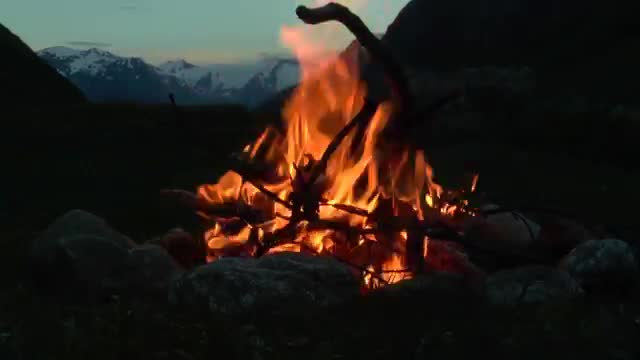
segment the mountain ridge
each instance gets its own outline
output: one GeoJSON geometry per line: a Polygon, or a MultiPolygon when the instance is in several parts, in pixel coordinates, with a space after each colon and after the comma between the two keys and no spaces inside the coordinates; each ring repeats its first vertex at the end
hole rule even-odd
{"type": "Polygon", "coordinates": [[[253,63],[196,65],[184,59],[176,59],[156,65],[148,63],[143,58],[121,56],[99,48],[79,49],[62,46],[55,46],[39,50],[37,54],[50,65],[80,88],[90,100],[97,102],[129,101],[147,103],[167,102],[168,93],[173,93],[182,104],[240,103],[251,107],[256,105],[283,89],[297,83],[299,67],[296,60],[288,58],[271,58],[261,59],[253,63]]]}

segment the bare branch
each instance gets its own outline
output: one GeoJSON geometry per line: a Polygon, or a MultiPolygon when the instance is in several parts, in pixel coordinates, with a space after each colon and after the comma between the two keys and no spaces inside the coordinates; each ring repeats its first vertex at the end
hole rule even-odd
{"type": "Polygon", "coordinates": [[[264,212],[240,201],[227,202],[223,203],[211,203],[191,192],[179,189],[163,189],[160,193],[173,198],[184,206],[206,215],[207,217],[228,219],[233,218],[238,218],[249,224],[258,224],[269,220],[264,212]]]}
{"type": "Polygon", "coordinates": [[[312,186],[320,175],[324,173],[327,167],[330,157],[338,148],[341,143],[354,128],[369,121],[374,114],[378,105],[365,100],[365,102],[359,113],[346,125],[340,131],[332,140],[323,153],[321,158],[314,166],[311,171],[307,184],[312,186]]]}
{"type": "Polygon", "coordinates": [[[355,36],[358,41],[369,53],[374,60],[381,64],[387,77],[391,84],[398,98],[400,108],[396,110],[403,111],[413,107],[413,98],[410,92],[409,83],[403,69],[393,56],[391,52],[380,39],[376,37],[360,18],[343,5],[331,2],[323,6],[315,8],[310,8],[303,6],[299,6],[296,10],[297,16],[304,22],[312,25],[332,21],[336,21],[342,24],[355,36]]]}

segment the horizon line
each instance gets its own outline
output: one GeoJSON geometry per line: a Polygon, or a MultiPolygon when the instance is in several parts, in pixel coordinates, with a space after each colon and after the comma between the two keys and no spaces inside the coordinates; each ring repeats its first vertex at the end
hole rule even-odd
{"type": "Polygon", "coordinates": [[[224,65],[241,64],[247,62],[251,62],[270,59],[289,60],[297,60],[295,54],[288,51],[278,51],[268,52],[260,51],[250,54],[217,54],[214,52],[205,51],[197,56],[189,56],[189,53],[194,53],[194,50],[176,51],[172,51],[170,55],[159,51],[159,54],[155,55],[153,50],[149,51],[129,49],[111,49],[112,46],[100,46],[63,44],[47,46],[34,50],[37,53],[54,48],[63,48],[81,51],[86,51],[94,49],[112,54],[124,58],[140,58],[153,65],[159,65],[171,62],[183,61],[195,65],[224,65]],[[196,58],[194,61],[189,58],[196,58]],[[206,57],[210,59],[202,59],[206,57]]]}

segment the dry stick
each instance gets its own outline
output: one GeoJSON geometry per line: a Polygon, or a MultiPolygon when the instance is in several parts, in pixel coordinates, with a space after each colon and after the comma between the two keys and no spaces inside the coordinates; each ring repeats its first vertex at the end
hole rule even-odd
{"type": "Polygon", "coordinates": [[[362,47],[366,49],[373,60],[381,65],[385,76],[390,83],[395,95],[394,110],[402,119],[401,124],[390,124],[391,127],[403,126],[408,133],[417,121],[429,120],[429,126],[433,126],[433,120],[437,112],[453,101],[461,97],[462,93],[456,92],[448,94],[426,106],[415,107],[415,101],[410,89],[409,82],[403,68],[393,55],[392,51],[377,37],[371,32],[361,19],[346,7],[332,2],[320,7],[311,9],[300,5],[296,10],[297,16],[306,23],[312,25],[332,21],[336,21],[344,25],[356,38],[362,47]]]}
{"type": "Polygon", "coordinates": [[[275,193],[267,189],[262,185],[257,182],[253,177],[249,176],[245,172],[241,167],[234,167],[233,170],[241,176],[243,180],[248,182],[261,192],[270,198],[274,201],[284,206],[289,209],[292,209],[292,204],[282,199],[275,193]]]}
{"type": "MultiPolygon", "coordinates": [[[[376,37],[358,16],[353,13],[345,6],[333,2],[313,9],[301,5],[295,10],[298,17],[307,24],[313,25],[332,21],[336,21],[342,24],[355,36],[358,41],[370,54],[373,59],[381,64],[397,96],[398,107],[396,111],[405,111],[413,107],[413,98],[410,93],[408,81],[402,68],[381,40],[376,37]]],[[[375,113],[378,105],[369,100],[365,99],[365,103],[360,111],[332,140],[324,152],[321,158],[312,170],[307,184],[311,186],[326,169],[329,158],[336,150],[349,133],[355,128],[360,125],[364,126],[375,113]]]]}
{"type": "MultiPolygon", "coordinates": [[[[365,235],[374,234],[383,230],[417,232],[424,233],[428,238],[444,239],[460,243],[465,246],[476,251],[493,253],[495,250],[483,248],[479,246],[467,243],[451,229],[445,227],[439,228],[434,228],[421,221],[410,223],[393,218],[373,228],[364,228],[351,226],[342,222],[327,220],[320,220],[308,223],[307,228],[311,230],[328,230],[339,231],[352,234],[365,235]]],[[[239,204],[212,204],[200,198],[195,194],[185,190],[170,189],[160,191],[176,199],[184,205],[207,214],[223,217],[236,216],[248,223],[256,223],[259,216],[259,211],[252,211],[249,205],[239,204]]],[[[278,239],[286,230],[281,229],[271,234],[272,241],[268,241],[265,245],[265,252],[271,247],[286,242],[286,238],[278,239]]],[[[522,258],[531,261],[544,261],[548,260],[534,256],[517,253],[510,253],[505,255],[522,258]]],[[[513,208],[484,211],[483,214],[494,214],[502,212],[514,212],[513,208]]],[[[338,208],[347,211],[348,205],[333,204],[338,208]]],[[[291,231],[296,227],[297,223],[291,223],[287,230],[291,231]]]]}
{"type": "Polygon", "coordinates": [[[315,165],[312,169],[309,178],[306,183],[308,186],[312,186],[320,175],[324,173],[328,164],[329,159],[333,153],[337,150],[339,146],[347,136],[357,125],[366,123],[374,115],[378,105],[366,100],[359,113],[346,125],[340,131],[331,141],[323,153],[320,160],[315,165]]]}
{"type": "Polygon", "coordinates": [[[376,37],[360,18],[343,5],[331,2],[323,6],[311,9],[304,6],[299,6],[296,10],[296,14],[301,20],[307,24],[313,25],[331,21],[337,21],[346,27],[356,38],[362,47],[366,49],[374,60],[382,65],[385,74],[390,82],[398,98],[400,107],[398,110],[403,111],[413,107],[413,98],[410,92],[409,83],[401,65],[396,61],[391,52],[380,39],[376,37]]]}
{"type": "Polygon", "coordinates": [[[221,203],[211,203],[191,192],[179,189],[162,189],[161,194],[170,197],[185,206],[210,217],[230,219],[231,218],[238,218],[247,223],[253,225],[265,222],[266,214],[262,211],[240,201],[236,201],[221,203]]]}
{"type": "Polygon", "coordinates": [[[368,218],[371,214],[365,209],[360,208],[352,205],[348,205],[336,203],[329,203],[326,201],[324,201],[320,203],[320,205],[325,206],[330,206],[338,210],[339,210],[355,215],[368,218]]]}

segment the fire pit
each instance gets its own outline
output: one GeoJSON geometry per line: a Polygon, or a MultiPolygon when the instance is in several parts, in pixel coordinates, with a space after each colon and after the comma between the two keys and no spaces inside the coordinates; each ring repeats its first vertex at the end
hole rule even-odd
{"type": "Polygon", "coordinates": [[[294,50],[303,66],[302,80],[283,109],[283,126],[270,126],[253,142],[232,156],[232,167],[214,184],[199,185],[196,193],[184,190],[163,190],[164,194],[190,207],[205,220],[204,240],[184,230],[172,231],[141,246],[110,228],[105,221],[85,211],[71,211],[54,222],[33,244],[31,269],[38,286],[54,291],[81,287],[80,291],[105,295],[128,293],[134,298],[146,293],[186,307],[203,306],[212,311],[237,314],[256,308],[273,310],[288,301],[298,304],[339,304],[360,294],[385,286],[385,291],[427,287],[443,272],[462,277],[464,286],[484,292],[485,299],[495,303],[532,302],[570,297],[610,287],[629,289],[637,284],[638,265],[629,245],[607,233],[599,233],[562,216],[526,217],[521,209],[507,209],[489,204],[471,204],[471,194],[476,190],[478,175],[471,176],[465,189],[449,190],[437,183],[424,149],[410,140],[417,126],[430,123],[440,108],[459,95],[455,92],[426,105],[415,100],[401,67],[379,39],[346,7],[332,3],[315,9],[299,7],[296,14],[308,25],[338,20],[354,34],[358,43],[346,52],[309,63],[309,45],[298,29],[284,28],[283,39],[294,50]],[[382,68],[390,91],[388,96],[367,76],[359,77],[371,63],[382,68]],[[373,96],[367,89],[377,86],[373,96]]]}
{"type": "Polygon", "coordinates": [[[404,72],[381,41],[375,37],[359,18],[342,5],[331,3],[315,9],[300,7],[296,10],[298,17],[309,25],[337,20],[350,30],[374,62],[382,65],[393,94],[382,102],[367,97],[366,84],[359,79],[358,59],[337,55],[318,66],[304,65],[308,45],[297,29],[284,28],[283,39],[295,52],[303,66],[302,80],[284,108],[284,129],[267,128],[256,141],[234,156],[235,165],[214,184],[201,186],[196,195],[175,189],[168,192],[191,204],[211,225],[205,236],[209,262],[225,256],[259,256],[280,251],[294,251],[334,257],[352,266],[360,275],[365,286],[371,288],[408,278],[426,270],[430,239],[456,240],[466,219],[475,215],[464,195],[475,190],[477,174],[466,191],[448,191],[434,181],[434,173],[423,151],[402,140],[416,120],[427,121],[444,100],[425,110],[415,106],[404,72]]]}

